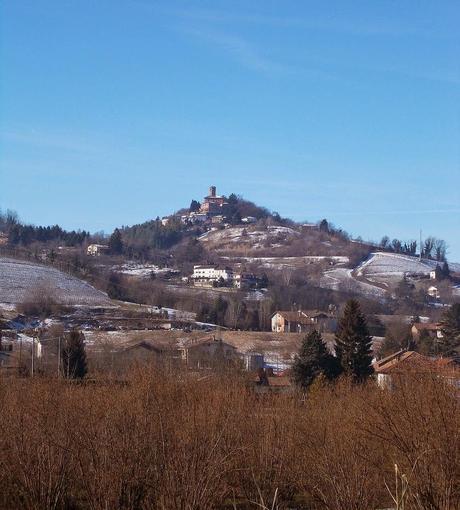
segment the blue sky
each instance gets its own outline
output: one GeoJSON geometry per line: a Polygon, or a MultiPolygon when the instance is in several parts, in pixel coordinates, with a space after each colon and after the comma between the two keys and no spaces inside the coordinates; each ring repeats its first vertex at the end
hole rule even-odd
{"type": "Polygon", "coordinates": [[[0,2],[0,206],[17,210],[23,220],[37,224],[61,223],[64,227],[111,231],[115,226],[140,222],[188,205],[192,198],[200,199],[212,183],[224,194],[235,192],[294,219],[314,221],[325,217],[357,236],[378,241],[384,234],[405,239],[417,238],[419,230],[446,239],[451,259],[460,260],[460,5],[459,1],[291,1],[287,0],[186,2],[142,0],[4,0],[0,2]]]}

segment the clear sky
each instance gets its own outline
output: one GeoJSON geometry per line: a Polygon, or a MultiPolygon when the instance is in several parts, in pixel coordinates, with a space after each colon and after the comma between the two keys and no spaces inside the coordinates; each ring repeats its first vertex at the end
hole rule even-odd
{"type": "Polygon", "coordinates": [[[377,240],[384,236],[417,239],[419,230],[446,239],[451,260],[460,258],[460,2],[439,0],[261,1],[47,0],[0,0],[0,206],[17,210],[23,220],[37,224],[58,223],[67,228],[111,231],[115,226],[130,224],[165,215],[202,197],[211,183],[223,194],[234,192],[293,219],[315,221],[324,217],[356,236],[377,240]]]}

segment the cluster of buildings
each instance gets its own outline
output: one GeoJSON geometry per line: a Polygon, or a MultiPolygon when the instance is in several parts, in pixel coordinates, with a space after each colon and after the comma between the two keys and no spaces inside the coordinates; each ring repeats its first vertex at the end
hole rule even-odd
{"type": "MultiPolygon", "coordinates": [[[[209,188],[208,195],[204,197],[202,202],[198,210],[189,212],[180,216],[180,218],[182,223],[188,225],[206,224],[217,225],[225,225],[230,211],[230,205],[224,196],[218,195],[217,192],[216,186],[210,186],[209,188]]],[[[248,216],[241,219],[242,223],[247,224],[257,223],[257,218],[250,216],[248,216]]],[[[161,221],[164,227],[170,221],[170,217],[163,217],[161,221]]]]}
{"type": "Polygon", "coordinates": [[[208,288],[221,286],[232,287],[239,289],[247,289],[255,287],[261,280],[254,274],[245,272],[234,273],[233,269],[229,267],[221,267],[213,265],[195,265],[191,278],[195,286],[208,288]]]}

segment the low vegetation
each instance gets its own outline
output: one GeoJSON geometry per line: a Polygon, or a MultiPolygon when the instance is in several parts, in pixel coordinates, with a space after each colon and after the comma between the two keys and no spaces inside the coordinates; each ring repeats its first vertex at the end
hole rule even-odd
{"type": "Polygon", "coordinates": [[[270,508],[356,510],[396,507],[408,510],[454,510],[460,507],[460,402],[457,389],[437,378],[429,376],[400,379],[393,392],[379,390],[373,381],[357,386],[344,380],[332,386],[316,381],[307,394],[258,394],[247,380],[224,373],[210,373],[205,377],[196,378],[184,372],[169,372],[156,365],[132,370],[123,381],[109,379],[74,383],[64,379],[0,379],[0,509],[189,509],[193,510],[270,508]]]}

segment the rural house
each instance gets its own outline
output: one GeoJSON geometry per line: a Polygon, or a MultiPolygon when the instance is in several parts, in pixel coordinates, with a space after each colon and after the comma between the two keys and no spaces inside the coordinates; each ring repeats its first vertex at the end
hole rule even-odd
{"type": "Polygon", "coordinates": [[[233,270],[227,267],[221,268],[217,266],[211,265],[195,265],[193,273],[191,277],[194,282],[195,286],[212,286],[220,280],[222,280],[227,283],[231,283],[233,280],[233,270]]]}
{"type": "Polygon", "coordinates": [[[428,296],[429,296],[432,298],[437,300],[440,299],[440,293],[438,287],[434,286],[430,286],[427,291],[428,296]]]}
{"type": "Polygon", "coordinates": [[[426,332],[431,338],[441,338],[443,337],[440,324],[434,323],[414,323],[411,329],[411,333],[414,340],[418,341],[422,332],[426,332]]]}
{"type": "Polygon", "coordinates": [[[237,350],[234,346],[214,337],[187,343],[181,350],[181,355],[182,361],[186,364],[188,368],[197,369],[202,369],[230,365],[239,362],[237,350]]]}
{"type": "Polygon", "coordinates": [[[451,359],[447,358],[434,358],[428,357],[414,351],[407,351],[401,350],[376,362],[372,365],[377,376],[377,384],[382,388],[390,389],[394,387],[396,377],[401,377],[401,375],[418,374],[436,372],[453,382],[458,381],[458,372],[456,372],[451,359]]]}
{"type": "Polygon", "coordinates": [[[108,247],[107,245],[95,244],[89,244],[87,248],[87,255],[92,256],[99,256],[107,252],[108,251],[108,247]]]}
{"type": "Polygon", "coordinates": [[[234,275],[233,280],[233,286],[238,289],[246,289],[251,288],[256,286],[259,281],[255,274],[249,273],[245,273],[241,272],[243,273],[238,273],[234,275]]]}
{"type": "Polygon", "coordinates": [[[305,311],[300,310],[296,311],[278,311],[273,314],[271,320],[272,331],[275,332],[294,333],[309,332],[315,329],[319,331],[332,331],[335,327],[335,319],[326,313],[319,311],[305,311]]]}

